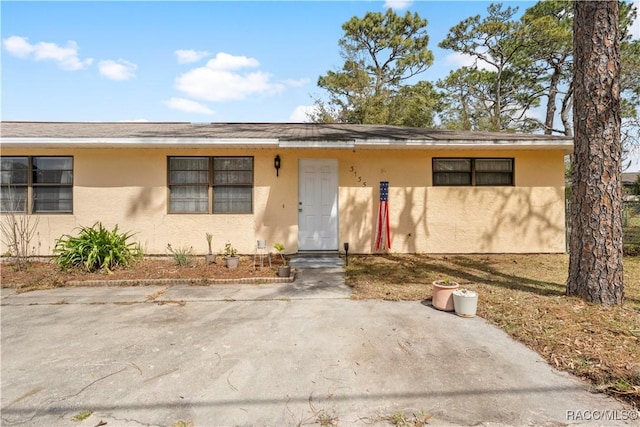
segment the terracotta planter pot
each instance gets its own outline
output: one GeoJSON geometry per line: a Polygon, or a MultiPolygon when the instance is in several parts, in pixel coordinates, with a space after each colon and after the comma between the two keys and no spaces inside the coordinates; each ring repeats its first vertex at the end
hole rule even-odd
{"type": "Polygon", "coordinates": [[[451,282],[447,285],[444,281],[441,280],[433,282],[432,300],[432,304],[436,309],[444,311],[454,311],[453,293],[460,285],[456,282],[451,282]]]}

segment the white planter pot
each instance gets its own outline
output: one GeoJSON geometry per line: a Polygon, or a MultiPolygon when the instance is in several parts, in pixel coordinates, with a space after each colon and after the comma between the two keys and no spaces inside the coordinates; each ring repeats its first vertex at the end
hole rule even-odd
{"type": "Polygon", "coordinates": [[[478,300],[478,295],[476,292],[464,289],[458,289],[453,292],[453,299],[454,307],[456,315],[463,317],[473,317],[476,315],[478,300]]]}

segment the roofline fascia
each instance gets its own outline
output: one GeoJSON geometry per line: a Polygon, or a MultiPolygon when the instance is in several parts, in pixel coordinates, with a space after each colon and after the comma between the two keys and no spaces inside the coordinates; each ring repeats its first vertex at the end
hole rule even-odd
{"type": "Polygon", "coordinates": [[[513,149],[518,150],[525,149],[529,150],[534,149],[546,149],[563,150],[568,154],[572,153],[574,148],[572,139],[557,140],[539,140],[535,139],[515,141],[511,140],[490,140],[486,141],[470,140],[461,140],[408,140],[400,141],[378,140],[355,140],[355,148],[378,148],[407,149],[426,148],[471,149],[485,150],[506,149],[513,149]]]}
{"type": "Polygon", "coordinates": [[[504,149],[509,150],[536,149],[562,150],[567,154],[573,153],[573,143],[572,139],[560,140],[524,140],[520,141],[506,140],[493,140],[489,141],[467,140],[400,140],[374,139],[343,141],[335,141],[327,140],[315,141],[303,140],[295,141],[263,138],[259,139],[247,138],[131,138],[63,138],[19,137],[0,137],[0,145],[10,148],[164,148],[281,148],[318,149],[448,149],[468,149],[487,150],[504,149]]]}

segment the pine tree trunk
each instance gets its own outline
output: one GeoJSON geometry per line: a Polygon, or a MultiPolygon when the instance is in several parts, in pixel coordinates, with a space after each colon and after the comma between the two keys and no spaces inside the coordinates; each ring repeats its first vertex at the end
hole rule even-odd
{"type": "Polygon", "coordinates": [[[623,280],[621,166],[619,74],[620,68],[618,21],[618,0],[600,1],[575,1],[574,37],[574,134],[575,147],[572,180],[570,255],[567,294],[580,297],[588,301],[605,304],[622,304],[624,295],[623,280]]]}
{"type": "Polygon", "coordinates": [[[558,91],[558,86],[561,74],[560,66],[557,66],[552,75],[549,86],[547,106],[546,114],[545,119],[545,124],[544,135],[552,135],[554,122],[556,111],[556,99],[558,91]]]}

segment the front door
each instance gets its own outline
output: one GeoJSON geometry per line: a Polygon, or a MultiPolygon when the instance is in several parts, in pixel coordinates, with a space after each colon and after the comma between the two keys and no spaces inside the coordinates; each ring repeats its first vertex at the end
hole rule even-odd
{"type": "Polygon", "coordinates": [[[298,221],[299,227],[299,250],[306,251],[338,251],[338,161],[334,159],[299,159],[299,217],[298,221]]]}

